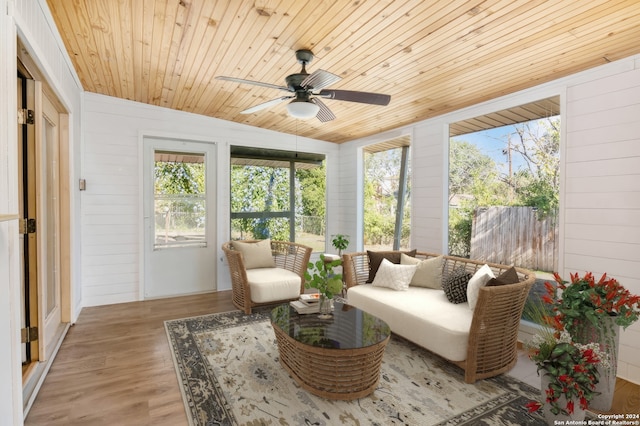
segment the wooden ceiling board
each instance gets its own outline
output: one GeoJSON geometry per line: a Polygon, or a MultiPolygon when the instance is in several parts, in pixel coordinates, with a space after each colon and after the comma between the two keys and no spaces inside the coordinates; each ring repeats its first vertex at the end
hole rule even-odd
{"type": "Polygon", "coordinates": [[[46,0],[83,86],[87,91],[200,114],[293,134],[339,143],[403,126],[505,95],[640,52],[640,1],[631,0],[436,0],[335,0],[327,2],[292,0],[46,0]],[[213,77],[223,75],[283,85],[285,76],[300,71],[294,52],[304,47],[313,50],[316,57],[307,67],[309,73],[320,68],[343,77],[330,88],[391,94],[391,103],[385,107],[331,100],[325,102],[338,118],[324,124],[315,119],[303,121],[287,116],[286,101],[271,108],[243,116],[239,111],[288,94],[274,89],[217,80],[213,77]]]}

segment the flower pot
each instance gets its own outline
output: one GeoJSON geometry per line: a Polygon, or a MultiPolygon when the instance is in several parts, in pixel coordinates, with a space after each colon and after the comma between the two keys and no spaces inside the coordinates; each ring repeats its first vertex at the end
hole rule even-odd
{"type": "MultiPolygon", "coordinates": [[[[549,425],[566,424],[568,420],[577,421],[581,421],[585,419],[587,410],[581,409],[578,401],[574,401],[574,409],[572,414],[567,415],[562,413],[556,414],[553,413],[551,404],[545,402],[547,397],[546,392],[550,381],[548,376],[542,371],[541,380],[541,392],[543,404],[541,409],[546,420],[549,425]]],[[[564,395],[561,395],[558,400],[559,406],[563,408],[567,406],[567,401],[564,395]]]]}
{"type": "Polygon", "coordinates": [[[609,358],[610,367],[606,368],[600,365],[598,366],[599,378],[595,391],[599,393],[595,395],[589,404],[589,408],[601,411],[609,411],[612,405],[616,382],[617,366],[617,359],[619,343],[619,327],[615,322],[615,317],[609,316],[601,319],[599,328],[594,326],[588,321],[584,322],[575,333],[573,337],[577,342],[585,344],[592,342],[596,342],[600,344],[601,349],[608,354],[609,358]]]}

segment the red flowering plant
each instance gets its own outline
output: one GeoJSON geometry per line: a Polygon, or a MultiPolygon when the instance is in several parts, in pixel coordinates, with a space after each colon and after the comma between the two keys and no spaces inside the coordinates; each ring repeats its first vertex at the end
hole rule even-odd
{"type": "MultiPolygon", "coordinates": [[[[567,415],[572,414],[577,406],[586,410],[590,402],[597,393],[595,387],[599,380],[598,364],[606,368],[609,364],[609,356],[602,351],[599,344],[595,343],[581,344],[573,341],[570,334],[564,327],[558,315],[554,313],[554,308],[558,301],[555,297],[555,287],[548,282],[544,284],[548,293],[542,297],[542,301],[551,307],[550,311],[545,305],[540,304],[530,307],[528,314],[539,323],[544,325],[527,345],[530,358],[536,363],[538,373],[546,377],[549,383],[545,391],[545,399],[544,403],[549,404],[551,412],[556,415],[561,413],[567,415]]],[[[531,401],[526,406],[532,413],[544,405],[537,401],[531,401]]]]}
{"type": "Polygon", "coordinates": [[[554,276],[558,288],[549,285],[545,302],[551,303],[560,321],[571,335],[575,336],[586,318],[595,328],[600,328],[602,324],[601,319],[606,316],[614,317],[614,322],[625,329],[639,319],[640,311],[640,296],[630,294],[616,279],[607,277],[606,272],[597,282],[590,271],[581,277],[576,273],[571,275],[571,282],[564,281],[556,272],[554,276]],[[560,299],[558,295],[558,290],[561,290],[560,299]]]}

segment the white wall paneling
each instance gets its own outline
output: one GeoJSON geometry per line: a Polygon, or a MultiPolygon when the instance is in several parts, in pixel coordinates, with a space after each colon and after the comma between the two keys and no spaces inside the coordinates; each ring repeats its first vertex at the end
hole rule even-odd
{"type": "MultiPolygon", "coordinates": [[[[82,194],[82,222],[83,306],[89,306],[140,300],[142,264],[140,260],[142,245],[141,228],[140,135],[197,140],[212,140],[218,145],[217,195],[218,241],[218,290],[230,289],[229,275],[220,248],[221,244],[229,238],[229,151],[230,144],[321,153],[327,155],[327,188],[337,186],[339,168],[336,163],[339,145],[274,132],[197,115],[99,95],[86,93],[85,98],[85,148],[83,165],[87,188],[82,194]]],[[[337,223],[338,195],[328,190],[327,205],[327,224],[337,223]]]]}

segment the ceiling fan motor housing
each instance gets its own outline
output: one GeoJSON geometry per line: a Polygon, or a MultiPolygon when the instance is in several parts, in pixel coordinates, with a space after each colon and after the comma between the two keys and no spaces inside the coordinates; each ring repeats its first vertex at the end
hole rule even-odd
{"type": "Polygon", "coordinates": [[[301,87],[302,83],[306,78],[309,74],[305,72],[303,73],[291,74],[285,78],[286,83],[288,88],[292,91],[299,92],[297,91],[306,90],[301,87]]]}

